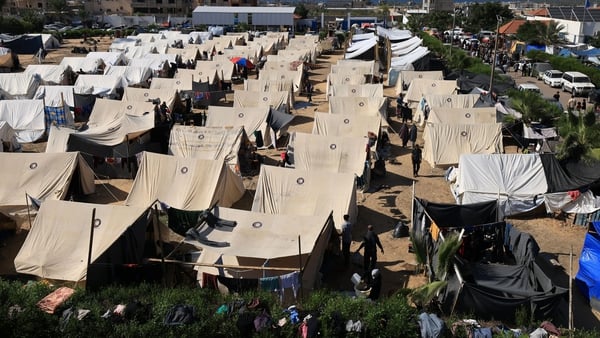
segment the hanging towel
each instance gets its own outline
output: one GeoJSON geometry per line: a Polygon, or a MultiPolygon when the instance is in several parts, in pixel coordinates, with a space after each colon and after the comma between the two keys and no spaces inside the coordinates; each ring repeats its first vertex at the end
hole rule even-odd
{"type": "Polygon", "coordinates": [[[278,277],[267,277],[263,278],[259,278],[259,285],[262,290],[267,291],[275,291],[280,289],[280,278],[278,277]]]}
{"type": "Polygon", "coordinates": [[[297,296],[297,292],[299,289],[300,283],[299,276],[299,272],[295,271],[295,272],[280,276],[280,285],[282,289],[291,288],[292,288],[294,295],[295,299],[297,296]]]}
{"type": "Polygon", "coordinates": [[[433,222],[432,222],[430,227],[430,231],[433,239],[435,241],[437,241],[439,236],[440,230],[440,228],[433,222]]]}

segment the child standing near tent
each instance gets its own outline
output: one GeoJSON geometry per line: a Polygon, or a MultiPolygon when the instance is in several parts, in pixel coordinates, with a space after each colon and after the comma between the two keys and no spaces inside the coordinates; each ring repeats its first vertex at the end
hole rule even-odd
{"type": "Polygon", "coordinates": [[[418,177],[418,173],[420,169],[420,165],[422,160],[422,152],[418,144],[416,144],[413,149],[411,154],[411,158],[413,166],[413,175],[414,177],[418,177]]]}

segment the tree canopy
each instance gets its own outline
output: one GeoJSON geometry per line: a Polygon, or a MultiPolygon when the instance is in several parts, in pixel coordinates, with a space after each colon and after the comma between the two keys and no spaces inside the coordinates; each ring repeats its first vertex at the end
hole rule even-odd
{"type": "Polygon", "coordinates": [[[303,19],[307,17],[309,12],[309,10],[303,5],[305,4],[300,3],[295,7],[294,14],[298,15],[299,16],[303,19]]]}
{"type": "Polygon", "coordinates": [[[527,21],[518,28],[516,35],[517,39],[529,43],[543,45],[552,45],[560,42],[560,32],[566,27],[552,20],[547,22],[537,21],[527,21]]]}
{"type": "Polygon", "coordinates": [[[507,5],[503,5],[499,2],[490,3],[477,3],[470,5],[467,13],[466,24],[466,30],[473,32],[478,32],[481,30],[496,30],[497,22],[497,16],[501,17],[503,22],[507,22],[515,17],[507,5]]]}

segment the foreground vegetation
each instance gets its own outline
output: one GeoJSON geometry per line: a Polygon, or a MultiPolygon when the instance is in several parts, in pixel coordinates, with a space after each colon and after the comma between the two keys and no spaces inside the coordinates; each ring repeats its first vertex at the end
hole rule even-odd
{"type": "MultiPolygon", "coordinates": [[[[212,290],[180,287],[166,288],[156,285],[144,284],[132,287],[108,287],[98,292],[91,292],[79,289],[53,314],[44,313],[36,306],[37,302],[57,288],[41,282],[24,283],[0,280],[0,332],[7,337],[208,337],[243,337],[238,327],[238,319],[243,316],[237,310],[232,313],[218,313],[218,309],[224,304],[232,304],[237,300],[260,299],[260,305],[254,309],[246,309],[247,313],[259,314],[265,309],[271,316],[269,327],[253,335],[261,337],[297,337],[300,324],[291,324],[288,305],[282,305],[277,294],[262,292],[253,292],[239,296],[222,295],[212,290]],[[165,325],[165,318],[171,308],[177,305],[192,305],[195,311],[193,322],[181,325],[165,325]],[[112,310],[119,304],[135,305],[134,310],[125,312],[122,316],[113,315],[107,319],[102,316],[112,310]],[[63,318],[63,311],[70,308],[76,312],[68,321],[63,318]],[[91,310],[82,320],[77,319],[77,312],[81,309],[91,310]],[[279,328],[277,322],[284,317],[288,322],[279,328]]],[[[417,319],[419,311],[407,302],[409,290],[401,290],[389,297],[375,303],[364,299],[354,299],[343,294],[323,290],[313,293],[297,306],[300,321],[309,314],[319,319],[321,337],[420,337],[417,319]],[[347,320],[362,321],[362,332],[346,332],[347,320]]],[[[573,337],[598,337],[599,331],[577,331],[573,337]]],[[[523,322],[524,333],[536,326],[523,322]]],[[[458,318],[447,319],[447,325],[454,321],[458,318]]],[[[466,337],[466,333],[455,336],[466,337]]]]}

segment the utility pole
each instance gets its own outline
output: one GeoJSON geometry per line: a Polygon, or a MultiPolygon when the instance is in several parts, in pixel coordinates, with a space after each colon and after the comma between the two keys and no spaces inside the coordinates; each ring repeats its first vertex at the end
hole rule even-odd
{"type": "Polygon", "coordinates": [[[494,75],[495,71],[496,61],[497,48],[499,37],[499,25],[502,21],[502,17],[498,15],[496,15],[497,21],[497,26],[495,40],[494,45],[493,56],[491,64],[491,70],[489,88],[489,93],[490,97],[492,95],[493,83],[494,75]]]}

